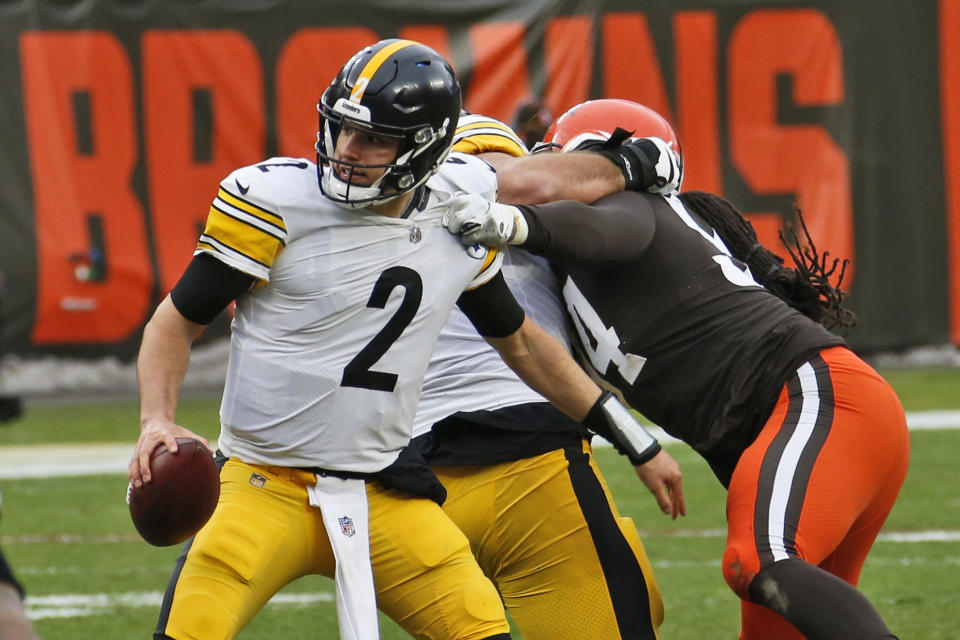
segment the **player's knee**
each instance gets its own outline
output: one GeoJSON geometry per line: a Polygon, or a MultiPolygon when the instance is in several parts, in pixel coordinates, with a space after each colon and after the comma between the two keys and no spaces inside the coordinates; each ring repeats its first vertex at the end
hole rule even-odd
{"type": "Polygon", "coordinates": [[[193,639],[216,640],[232,638],[237,627],[236,620],[216,599],[201,591],[192,591],[183,588],[175,601],[165,628],[157,632],[154,639],[186,640],[193,639]]]}
{"type": "Polygon", "coordinates": [[[444,637],[453,640],[477,639],[490,640],[506,640],[510,638],[509,627],[502,604],[494,588],[479,588],[474,585],[467,585],[457,589],[458,593],[442,597],[423,610],[424,615],[415,615],[405,619],[402,625],[407,632],[416,637],[444,637]]]}
{"type": "Polygon", "coordinates": [[[496,623],[503,619],[503,605],[496,590],[490,582],[483,580],[467,586],[461,592],[463,599],[463,609],[469,618],[480,624],[496,623]]]}
{"type": "Polygon", "coordinates": [[[743,553],[736,545],[728,545],[724,553],[722,561],[722,570],[724,578],[729,586],[741,599],[749,600],[749,586],[756,576],[760,569],[754,554],[743,553]]]}

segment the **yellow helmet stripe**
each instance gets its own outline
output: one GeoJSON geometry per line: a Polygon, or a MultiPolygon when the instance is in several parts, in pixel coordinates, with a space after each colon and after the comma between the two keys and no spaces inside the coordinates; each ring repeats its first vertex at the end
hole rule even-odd
{"type": "Polygon", "coordinates": [[[367,63],[358,76],[355,84],[349,99],[352,102],[360,102],[370,80],[382,65],[392,54],[401,49],[419,43],[409,40],[399,40],[386,46],[376,53],[367,63]]]}

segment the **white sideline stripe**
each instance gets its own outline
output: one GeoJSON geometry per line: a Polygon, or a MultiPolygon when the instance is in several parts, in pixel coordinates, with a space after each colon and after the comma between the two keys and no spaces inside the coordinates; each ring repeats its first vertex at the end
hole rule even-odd
{"type": "MultiPolygon", "coordinates": [[[[929,542],[953,542],[960,541],[960,530],[929,530],[925,531],[882,532],[878,535],[877,542],[897,542],[906,543],[929,542]]],[[[640,538],[655,537],[702,538],[724,538],[727,533],[726,529],[683,529],[679,530],[639,530],[640,538]]]]}
{"type": "MultiPolygon", "coordinates": [[[[159,607],[164,593],[158,591],[140,592],[85,594],[61,594],[41,596],[28,595],[25,601],[28,617],[33,620],[48,618],[62,618],[109,614],[109,609],[120,607],[159,607]]],[[[315,592],[296,594],[276,594],[267,605],[292,606],[299,606],[321,602],[334,602],[334,594],[330,592],[315,592]]]]}
{"type": "MultiPolygon", "coordinates": [[[[134,449],[134,443],[121,443],[30,445],[0,446],[0,479],[38,478],[106,474],[125,474],[134,449]]],[[[960,410],[938,410],[906,413],[908,425],[911,430],[960,429],[960,410]]],[[[657,427],[651,427],[650,432],[663,444],[679,442],[657,427]]],[[[594,447],[606,447],[610,444],[602,438],[594,438],[594,447]]]]}
{"type": "Polygon", "coordinates": [[[0,447],[0,479],[32,478],[119,473],[125,473],[134,450],[135,443],[22,445],[0,447]]]}
{"type": "Polygon", "coordinates": [[[877,541],[898,542],[910,543],[915,542],[951,542],[960,540],[960,531],[938,530],[932,530],[928,531],[904,532],[898,532],[880,533],[877,541]]]}
{"type": "MultiPolygon", "coordinates": [[[[907,412],[906,417],[909,430],[949,430],[960,429],[960,410],[932,410],[928,411],[907,412]]],[[[663,444],[675,443],[680,441],[668,434],[659,427],[653,426],[646,427],[654,437],[663,444]]],[[[593,440],[593,447],[603,447],[610,446],[609,442],[599,437],[593,440]]]]}
{"type": "MultiPolygon", "coordinates": [[[[954,556],[942,558],[912,557],[886,558],[870,556],[867,561],[867,565],[873,567],[881,566],[908,567],[921,567],[929,565],[935,565],[939,567],[946,565],[951,566],[956,565],[960,566],[960,556],[954,556]]],[[[657,569],[715,567],[721,567],[721,557],[709,560],[651,560],[652,566],[657,569]]]]}
{"type": "MultiPolygon", "coordinates": [[[[29,535],[0,535],[0,545],[17,544],[77,544],[138,542],[142,539],[136,534],[121,534],[91,535],[61,534],[29,535]]],[[[948,530],[937,529],[922,531],[880,532],[877,541],[910,543],[917,542],[951,542],[960,541],[960,530],[948,530]]],[[[726,529],[648,529],[638,531],[641,537],[713,538],[726,537],[726,529]]]]}
{"type": "MultiPolygon", "coordinates": [[[[32,620],[51,618],[71,618],[104,615],[110,615],[112,610],[120,607],[135,608],[155,608],[160,606],[163,594],[158,591],[140,592],[84,594],[58,594],[39,596],[28,595],[25,601],[28,617],[32,620]]],[[[318,603],[332,603],[335,599],[334,594],[328,591],[296,594],[277,594],[269,601],[267,606],[302,606],[318,603]]],[[[652,565],[659,569],[720,566],[720,558],[703,561],[666,560],[653,560],[652,565]]],[[[922,566],[932,563],[931,559],[922,557],[890,559],[872,557],[868,561],[870,565],[922,566]]],[[[898,541],[913,542],[930,534],[950,534],[954,540],[960,539],[960,531],[935,532],[910,532],[902,534],[881,534],[881,539],[895,537],[898,541]]],[[[948,557],[934,560],[937,564],[960,565],[960,557],[948,557]]]]}

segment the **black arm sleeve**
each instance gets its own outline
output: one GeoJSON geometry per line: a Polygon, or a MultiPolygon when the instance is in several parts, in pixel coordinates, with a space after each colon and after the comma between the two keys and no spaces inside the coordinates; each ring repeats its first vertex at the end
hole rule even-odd
{"type": "Polygon", "coordinates": [[[517,331],[524,321],[525,314],[506,283],[502,273],[498,272],[490,281],[475,289],[463,292],[457,302],[459,307],[469,319],[480,335],[493,338],[502,338],[510,335],[517,331]]]}
{"type": "Polygon", "coordinates": [[[250,289],[256,280],[254,276],[235,269],[205,252],[194,256],[170,294],[174,306],[186,319],[198,324],[209,325],[228,304],[250,289]]]}
{"type": "Polygon", "coordinates": [[[537,205],[520,206],[528,226],[528,236],[521,248],[563,264],[581,264],[623,262],[636,258],[648,247],[655,230],[655,216],[650,198],[659,197],[637,192],[619,192],[600,199],[591,205],[570,201],[560,201],[537,205]]]}

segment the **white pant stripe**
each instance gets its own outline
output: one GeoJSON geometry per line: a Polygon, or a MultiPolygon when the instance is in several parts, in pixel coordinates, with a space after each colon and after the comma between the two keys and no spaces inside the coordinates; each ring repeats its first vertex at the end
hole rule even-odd
{"type": "Polygon", "coordinates": [[[820,405],[819,390],[814,369],[809,363],[805,363],[797,370],[802,392],[802,405],[799,419],[795,429],[789,440],[777,465],[768,513],[768,537],[774,561],[784,560],[789,557],[784,544],[784,530],[786,511],[799,459],[811,436],[819,413],[820,405]]]}

